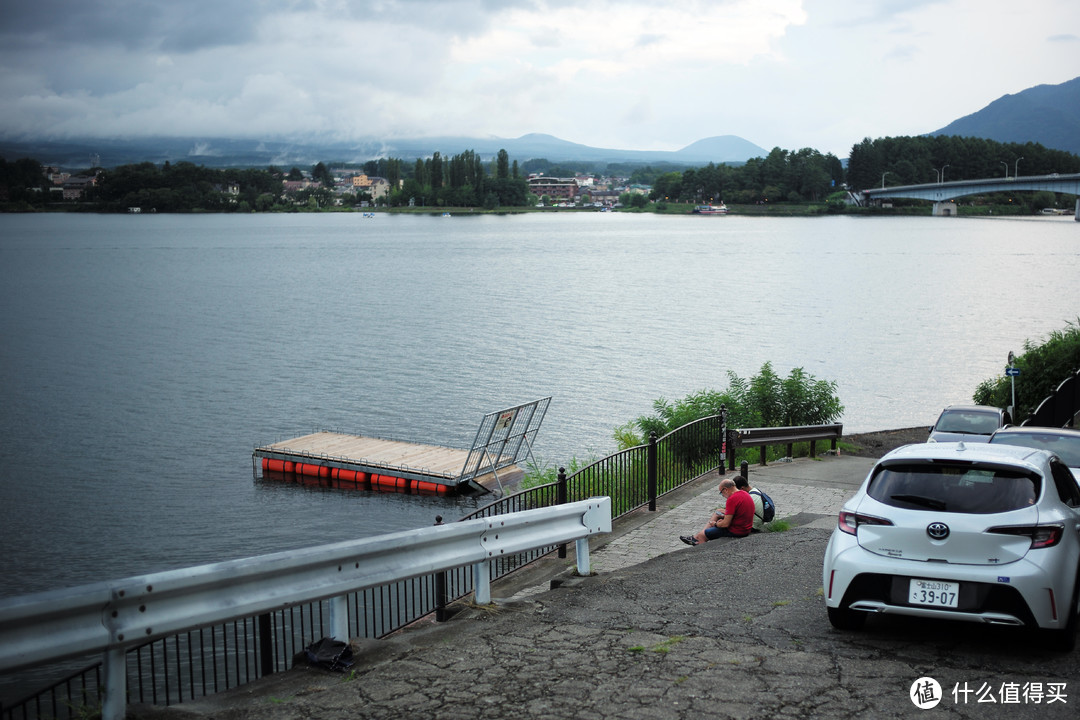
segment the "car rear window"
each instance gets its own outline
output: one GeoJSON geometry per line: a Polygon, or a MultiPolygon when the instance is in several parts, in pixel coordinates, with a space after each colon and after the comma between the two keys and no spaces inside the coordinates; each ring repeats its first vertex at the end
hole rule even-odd
{"type": "Polygon", "coordinates": [[[935,427],[935,431],[983,435],[989,435],[996,431],[1000,425],[999,416],[995,413],[971,411],[947,411],[942,413],[935,427]]]}
{"type": "Polygon", "coordinates": [[[991,440],[995,444],[1005,444],[1047,450],[1059,456],[1069,467],[1080,467],[1080,438],[1072,437],[1051,433],[1024,432],[1001,434],[991,440]]]}
{"type": "Polygon", "coordinates": [[[1005,512],[1033,505],[1042,489],[1040,477],[1004,468],[971,465],[935,464],[885,465],[872,477],[867,491],[870,496],[885,504],[901,508],[935,510],[949,512],[979,514],[1005,512]]]}

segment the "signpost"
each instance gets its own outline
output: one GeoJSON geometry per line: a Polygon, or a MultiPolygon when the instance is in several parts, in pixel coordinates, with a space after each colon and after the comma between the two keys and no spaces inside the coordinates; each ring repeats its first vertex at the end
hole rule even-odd
{"type": "Polygon", "coordinates": [[[1006,369],[1006,375],[1010,377],[1012,400],[1010,412],[1010,417],[1011,415],[1015,421],[1015,377],[1020,375],[1020,369],[1013,366],[1015,359],[1014,353],[1011,350],[1008,354],[1008,366],[1006,369]]]}

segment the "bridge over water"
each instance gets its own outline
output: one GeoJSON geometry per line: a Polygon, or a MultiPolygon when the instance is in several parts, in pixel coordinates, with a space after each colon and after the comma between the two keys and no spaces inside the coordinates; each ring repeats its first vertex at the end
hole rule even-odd
{"type": "MultiPolygon", "coordinates": [[[[886,199],[907,198],[930,200],[935,203],[934,215],[955,215],[954,199],[969,195],[1024,191],[1048,191],[1080,196],[1080,173],[1070,174],[1054,174],[1048,175],[966,180],[867,189],[854,194],[859,204],[866,205],[886,199]]],[[[1074,217],[1080,222],[1080,198],[1077,199],[1074,217]]]]}

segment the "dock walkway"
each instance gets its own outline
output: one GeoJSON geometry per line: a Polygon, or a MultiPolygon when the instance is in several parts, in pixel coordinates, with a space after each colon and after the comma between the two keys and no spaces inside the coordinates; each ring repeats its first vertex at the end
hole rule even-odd
{"type": "Polygon", "coordinates": [[[522,474],[516,466],[511,466],[497,476],[493,473],[485,473],[476,477],[466,477],[464,473],[470,451],[454,448],[326,431],[319,431],[307,435],[256,447],[252,456],[261,460],[260,466],[264,473],[316,477],[326,480],[420,492],[436,492],[442,494],[459,491],[464,488],[490,490],[494,484],[522,474]]]}

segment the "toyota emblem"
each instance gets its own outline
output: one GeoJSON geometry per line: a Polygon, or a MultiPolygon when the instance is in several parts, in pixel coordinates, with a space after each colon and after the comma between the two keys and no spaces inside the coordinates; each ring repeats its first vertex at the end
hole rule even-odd
{"type": "Polygon", "coordinates": [[[935,522],[927,525],[927,533],[930,538],[936,540],[944,540],[949,536],[950,532],[949,528],[945,523],[939,522],[935,522]]]}

